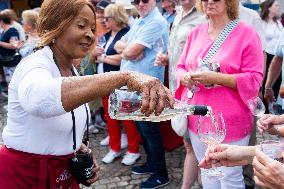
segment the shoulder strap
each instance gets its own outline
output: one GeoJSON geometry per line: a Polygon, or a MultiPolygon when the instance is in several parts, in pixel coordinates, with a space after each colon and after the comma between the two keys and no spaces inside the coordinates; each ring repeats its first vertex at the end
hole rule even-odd
{"type": "MultiPolygon", "coordinates": [[[[73,110],[71,110],[72,120],[73,124],[72,128],[73,132],[73,149],[75,153],[76,147],[76,136],[75,121],[75,115],[73,110]]],[[[85,108],[87,117],[86,121],[87,129],[86,138],[84,142],[85,144],[86,142],[86,146],[89,141],[89,115],[87,107],[86,103],[85,106],[85,108]]]]}
{"type": "Polygon", "coordinates": [[[230,21],[221,32],[216,40],[207,53],[205,57],[202,62],[204,63],[202,64],[209,64],[210,61],[217,52],[222,44],[229,35],[231,32],[239,22],[239,19],[235,19],[235,20],[230,21]]]}
{"type": "MultiPolygon", "coordinates": [[[[75,152],[76,150],[76,137],[75,120],[75,115],[73,110],[71,110],[72,120],[72,124],[73,140],[73,148],[75,154],[77,152],[75,152]]],[[[85,106],[86,114],[87,118],[86,121],[87,129],[86,138],[84,142],[86,142],[86,145],[89,141],[89,114],[88,109],[86,104],[84,104],[85,106]]],[[[53,57],[55,64],[58,68],[60,75],[61,73],[59,67],[59,66],[55,57],[53,53],[53,57]]],[[[77,76],[77,75],[74,70],[74,68],[72,69],[71,70],[73,76],[77,76]]]]}

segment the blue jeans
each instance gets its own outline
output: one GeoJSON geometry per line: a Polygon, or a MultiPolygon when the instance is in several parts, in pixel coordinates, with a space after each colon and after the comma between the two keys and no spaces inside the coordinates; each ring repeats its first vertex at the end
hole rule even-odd
{"type": "Polygon", "coordinates": [[[158,123],[154,122],[146,122],[140,121],[142,122],[135,122],[135,123],[143,141],[143,145],[145,152],[147,156],[147,164],[154,172],[157,176],[165,177],[168,178],[168,174],[166,166],[165,157],[165,151],[164,151],[162,138],[159,127],[158,128],[158,123]]]}

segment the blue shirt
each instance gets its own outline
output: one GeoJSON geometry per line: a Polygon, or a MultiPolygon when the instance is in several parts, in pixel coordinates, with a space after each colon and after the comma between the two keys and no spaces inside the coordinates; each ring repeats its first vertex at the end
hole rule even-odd
{"type": "Polygon", "coordinates": [[[172,24],[176,15],[174,12],[170,14],[167,14],[167,12],[165,12],[164,11],[163,16],[166,20],[168,24],[169,29],[172,24]]]}
{"type": "Polygon", "coordinates": [[[284,32],[282,32],[280,39],[278,41],[275,52],[275,55],[279,57],[283,57],[284,55],[284,32]]]}
{"type": "Polygon", "coordinates": [[[135,44],[140,44],[145,46],[144,52],[144,57],[140,60],[137,61],[133,60],[122,60],[120,70],[128,70],[135,71],[149,75],[159,78],[164,83],[164,74],[165,70],[164,66],[154,66],[155,58],[158,52],[155,46],[156,42],[162,40],[164,44],[163,49],[164,53],[166,50],[169,38],[167,23],[159,11],[158,8],[154,8],[146,17],[140,19],[132,26],[130,30],[122,39],[126,41],[128,45],[135,44]]]}

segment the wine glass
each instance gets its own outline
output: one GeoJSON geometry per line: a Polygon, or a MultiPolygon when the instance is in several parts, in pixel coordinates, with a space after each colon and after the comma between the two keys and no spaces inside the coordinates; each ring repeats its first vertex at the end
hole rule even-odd
{"type": "Polygon", "coordinates": [[[104,36],[101,36],[97,38],[97,46],[100,46],[98,47],[104,48],[104,47],[106,44],[106,40],[104,36]]]}
{"type": "MultiPolygon", "coordinates": [[[[107,42],[104,36],[101,36],[97,38],[97,46],[102,47],[100,48],[104,48],[107,42]]],[[[103,70],[103,62],[98,62],[97,69],[97,71],[102,70],[103,70]]],[[[101,53],[101,56],[105,56],[105,51],[102,55],[101,53]]],[[[98,73],[100,73],[99,71],[98,73]]]]}
{"type": "Polygon", "coordinates": [[[16,36],[12,36],[9,41],[16,49],[17,51],[19,46],[20,45],[20,41],[18,37],[16,36]]]}
{"type": "Polygon", "coordinates": [[[261,151],[269,157],[276,160],[281,161],[283,161],[282,156],[283,147],[283,143],[281,141],[273,140],[265,140],[260,143],[261,151]]]}
{"type": "MultiPolygon", "coordinates": [[[[253,98],[248,100],[248,107],[253,115],[257,117],[257,119],[260,119],[265,113],[265,106],[262,101],[259,97],[255,97],[253,98]]],[[[261,132],[262,139],[265,140],[264,134],[262,133],[261,132]]]]}
{"type": "MultiPolygon", "coordinates": [[[[203,63],[201,58],[198,58],[197,64],[191,65],[190,70],[187,74],[190,76],[191,75],[198,74],[205,71],[209,71],[209,68],[204,64],[203,63]]],[[[195,92],[197,92],[201,89],[195,85],[193,85],[190,90],[188,90],[187,98],[188,96],[188,98],[192,98],[195,92]]]]}
{"type": "MultiPolygon", "coordinates": [[[[165,43],[162,37],[161,37],[153,44],[153,48],[156,53],[157,53],[156,56],[161,56],[159,55],[163,54],[165,46],[165,43]]],[[[158,66],[155,62],[154,65],[154,66],[158,66]]]]}
{"type": "MultiPolygon", "coordinates": [[[[225,122],[223,116],[221,112],[215,110],[215,111],[212,112],[211,116],[199,116],[198,125],[198,134],[201,142],[205,143],[210,148],[211,148],[222,142],[225,138],[226,133],[225,122]]],[[[206,170],[202,173],[210,179],[218,180],[224,177],[223,173],[221,169],[217,167],[213,167],[210,169],[206,170]]]]}
{"type": "Polygon", "coordinates": [[[265,111],[265,107],[262,101],[259,97],[255,97],[253,98],[248,100],[248,106],[252,114],[258,118],[258,119],[262,117],[264,115],[265,111]]]}

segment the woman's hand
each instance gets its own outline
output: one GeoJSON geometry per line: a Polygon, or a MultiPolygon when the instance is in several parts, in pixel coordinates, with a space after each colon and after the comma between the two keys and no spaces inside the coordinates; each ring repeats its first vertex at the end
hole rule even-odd
{"type": "Polygon", "coordinates": [[[106,56],[107,55],[99,55],[98,57],[97,55],[97,59],[96,63],[103,63],[106,56]]]}
{"type": "MultiPolygon", "coordinates": [[[[95,182],[99,179],[99,174],[98,174],[100,169],[99,165],[96,159],[94,151],[92,151],[92,154],[94,165],[92,172],[93,172],[93,177],[90,179],[85,182],[87,183],[82,183],[83,185],[88,186],[89,186],[95,182]]],[[[88,152],[90,150],[83,142],[80,147],[79,151],[87,153],[85,152],[88,152]]]]}
{"type": "Polygon", "coordinates": [[[181,85],[182,85],[187,88],[191,89],[194,84],[195,86],[196,82],[193,81],[190,74],[188,73],[184,73],[186,74],[181,75],[180,80],[181,85]]]}
{"type": "Polygon", "coordinates": [[[164,66],[168,65],[169,61],[169,58],[167,54],[158,54],[156,57],[154,64],[158,66],[164,66]]]}
{"type": "Polygon", "coordinates": [[[193,73],[191,74],[191,78],[193,81],[202,83],[204,85],[210,85],[217,84],[216,81],[217,76],[218,78],[218,74],[217,72],[209,71],[201,71],[203,72],[193,73]]]}
{"type": "Polygon", "coordinates": [[[99,172],[100,168],[98,163],[97,162],[94,152],[92,150],[93,159],[94,163],[94,167],[92,171],[93,173],[93,177],[90,179],[86,181],[86,185],[87,184],[86,186],[90,186],[92,184],[98,180],[99,180],[99,172]]]}
{"type": "Polygon", "coordinates": [[[101,55],[104,54],[104,48],[103,48],[96,46],[91,52],[91,56],[96,57],[101,55]]]}
{"type": "Polygon", "coordinates": [[[277,189],[284,188],[284,164],[270,158],[258,149],[255,151],[256,155],[253,161],[254,176],[254,180],[257,186],[261,188],[268,189],[277,189]]]}
{"type": "Polygon", "coordinates": [[[254,147],[240,146],[224,144],[220,144],[215,147],[211,148],[208,148],[204,158],[200,161],[199,166],[202,168],[208,168],[206,169],[213,167],[225,166],[229,167],[236,166],[245,165],[251,162],[252,158],[254,154],[254,147]]]}
{"type": "Polygon", "coordinates": [[[274,96],[274,92],[272,88],[265,88],[264,93],[264,98],[267,103],[270,103],[275,101],[276,100],[274,96]]]}
{"type": "Polygon", "coordinates": [[[280,116],[270,114],[266,114],[262,116],[257,122],[257,126],[258,130],[262,133],[262,132],[270,130],[270,129],[274,127],[273,126],[277,124],[278,120],[278,117],[280,116]]]}
{"type": "Polygon", "coordinates": [[[155,115],[159,115],[163,110],[166,106],[170,106],[172,109],[174,104],[174,99],[171,93],[170,94],[170,90],[163,85],[160,80],[154,77],[136,72],[128,72],[128,74],[126,80],[128,89],[138,91],[142,93],[142,99],[141,112],[148,116],[155,111],[155,115]]]}

